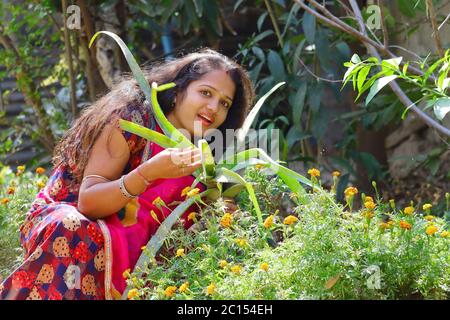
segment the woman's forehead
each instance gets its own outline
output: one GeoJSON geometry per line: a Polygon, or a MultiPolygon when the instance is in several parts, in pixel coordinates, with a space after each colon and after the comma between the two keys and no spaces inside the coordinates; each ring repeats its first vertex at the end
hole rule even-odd
{"type": "Polygon", "coordinates": [[[216,91],[225,97],[231,100],[233,99],[235,91],[235,83],[231,78],[225,71],[219,70],[215,70],[205,74],[200,78],[198,80],[194,81],[196,86],[203,86],[208,87],[216,91]]]}

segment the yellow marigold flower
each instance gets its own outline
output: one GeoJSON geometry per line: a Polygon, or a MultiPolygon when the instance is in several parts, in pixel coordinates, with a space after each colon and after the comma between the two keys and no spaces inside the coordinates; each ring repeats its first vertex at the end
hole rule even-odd
{"type": "Polygon", "coordinates": [[[215,293],[215,291],[216,287],[214,283],[211,283],[206,289],[207,295],[211,295],[215,293]]]}
{"type": "Polygon", "coordinates": [[[409,206],[405,208],[404,209],[404,214],[408,215],[412,215],[414,212],[414,207],[410,206],[409,206]]]}
{"type": "Polygon", "coordinates": [[[431,209],[432,207],[432,205],[428,203],[427,203],[423,205],[423,210],[426,210],[424,211],[431,209]]]}
{"type": "Polygon", "coordinates": [[[450,236],[450,232],[448,231],[445,231],[441,232],[440,236],[441,234],[441,238],[442,237],[446,238],[450,236]]]}
{"type": "Polygon", "coordinates": [[[233,273],[237,274],[241,274],[240,273],[242,269],[242,267],[238,265],[235,265],[231,267],[230,269],[233,273]]]}
{"type": "Polygon", "coordinates": [[[365,202],[374,202],[373,198],[370,196],[365,196],[364,201],[365,202]]]}
{"type": "Polygon", "coordinates": [[[183,248],[181,248],[177,250],[176,253],[176,257],[184,257],[185,255],[185,249],[183,248]]]}
{"type": "Polygon", "coordinates": [[[425,231],[426,231],[426,234],[431,236],[435,234],[438,230],[439,229],[435,226],[433,225],[431,225],[427,227],[425,231]]]}
{"type": "Polygon", "coordinates": [[[231,227],[232,222],[233,218],[233,217],[230,213],[226,213],[221,219],[220,223],[223,227],[227,228],[231,227]]]}
{"type": "Polygon", "coordinates": [[[386,223],[390,226],[394,225],[394,220],[390,220],[386,223]]]}
{"type": "Polygon", "coordinates": [[[129,268],[125,270],[122,275],[124,279],[126,279],[130,277],[131,276],[130,274],[131,268],[130,270],[129,268]]]}
{"type": "Polygon", "coordinates": [[[38,181],[36,184],[39,189],[41,189],[45,187],[46,185],[47,184],[42,181],[38,181]]]}
{"type": "Polygon", "coordinates": [[[412,226],[411,225],[411,224],[406,221],[402,220],[399,223],[399,224],[401,228],[406,230],[410,230],[412,226]]]}
{"type": "Polygon", "coordinates": [[[380,222],[379,227],[380,225],[380,228],[384,230],[385,229],[391,228],[390,227],[390,225],[389,224],[384,222],[380,222]]]}
{"type": "Polygon", "coordinates": [[[427,215],[423,218],[428,221],[433,221],[434,220],[434,216],[432,215],[427,215]]]}
{"type": "Polygon", "coordinates": [[[352,196],[356,195],[358,193],[358,189],[355,187],[350,187],[346,188],[344,192],[345,196],[349,197],[352,196]]]}
{"type": "Polygon", "coordinates": [[[332,174],[333,177],[338,177],[342,174],[338,171],[333,171],[332,174]]]}
{"type": "Polygon", "coordinates": [[[312,168],[308,170],[308,174],[312,177],[320,177],[320,172],[319,170],[315,168],[312,168]]]}
{"type": "Polygon", "coordinates": [[[265,271],[268,271],[269,267],[268,263],[264,262],[260,265],[260,268],[265,271]]]}
{"type": "Polygon", "coordinates": [[[273,225],[273,220],[274,216],[273,215],[269,215],[265,220],[264,222],[264,226],[267,230],[269,228],[273,225]]]}
{"type": "Polygon", "coordinates": [[[1,201],[2,204],[5,205],[9,202],[9,199],[7,198],[3,198],[1,201]]]}
{"type": "Polygon", "coordinates": [[[130,289],[128,292],[128,296],[127,294],[128,299],[132,299],[137,296],[138,296],[138,290],[134,288],[135,289],[130,289]]]}
{"type": "Polygon", "coordinates": [[[175,292],[176,292],[177,288],[176,286],[168,286],[164,291],[164,295],[169,298],[174,296],[175,292]]]}
{"type": "Polygon", "coordinates": [[[187,218],[188,221],[192,220],[195,221],[196,217],[196,212],[193,212],[189,213],[189,214],[187,218]]]}
{"type": "Polygon", "coordinates": [[[182,284],[179,288],[179,292],[182,293],[186,292],[188,288],[189,284],[189,282],[186,282],[182,284]]]}
{"type": "Polygon", "coordinates": [[[190,188],[192,187],[188,186],[186,187],[182,190],[181,195],[182,197],[186,195],[187,195],[187,193],[192,189],[190,188]]]}
{"type": "Polygon", "coordinates": [[[376,204],[374,202],[370,201],[366,201],[364,204],[364,205],[367,209],[372,210],[376,207],[376,204]]]}
{"type": "Polygon", "coordinates": [[[22,174],[25,170],[25,166],[23,165],[17,167],[17,171],[16,175],[18,175],[18,176],[22,174]]]}
{"type": "Polygon", "coordinates": [[[297,222],[298,220],[298,218],[292,215],[287,216],[283,221],[283,224],[287,225],[291,225],[297,222]]]}
{"type": "Polygon", "coordinates": [[[265,166],[265,164],[260,163],[256,163],[258,164],[255,164],[255,168],[258,170],[260,170],[264,168],[265,166]]]}
{"type": "Polygon", "coordinates": [[[15,188],[13,187],[8,187],[7,190],[7,194],[11,195],[15,193],[15,188]]]}
{"type": "Polygon", "coordinates": [[[247,245],[247,243],[246,239],[236,239],[235,242],[239,247],[243,247],[247,245]]]}
{"type": "Polygon", "coordinates": [[[152,203],[152,204],[156,206],[160,206],[164,205],[164,202],[159,196],[153,200],[152,203]]]}
{"type": "Polygon", "coordinates": [[[199,188],[195,188],[187,192],[187,196],[190,197],[192,197],[199,194],[200,189],[199,188]]]}
{"type": "Polygon", "coordinates": [[[374,217],[374,213],[371,211],[367,211],[364,216],[365,216],[365,217],[370,219],[374,217]]]}
{"type": "Polygon", "coordinates": [[[41,175],[45,173],[46,171],[47,170],[41,167],[38,167],[35,172],[39,175],[41,175]]]}
{"type": "Polygon", "coordinates": [[[225,260],[221,260],[219,261],[219,265],[221,268],[225,268],[228,264],[229,263],[225,260]]]}

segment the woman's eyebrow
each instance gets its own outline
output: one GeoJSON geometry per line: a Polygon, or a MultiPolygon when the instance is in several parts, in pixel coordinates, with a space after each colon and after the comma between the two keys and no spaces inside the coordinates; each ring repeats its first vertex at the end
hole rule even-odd
{"type": "Polygon", "coordinates": [[[218,92],[224,96],[231,101],[233,100],[228,96],[224,94],[221,92],[220,92],[215,88],[207,84],[202,84],[202,86],[205,86],[210,88],[217,92],[218,92]]]}

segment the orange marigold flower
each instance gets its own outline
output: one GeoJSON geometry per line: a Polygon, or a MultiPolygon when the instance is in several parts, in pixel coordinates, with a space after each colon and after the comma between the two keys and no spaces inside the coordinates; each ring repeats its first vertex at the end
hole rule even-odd
{"type": "Polygon", "coordinates": [[[445,238],[449,237],[450,236],[450,232],[448,231],[442,231],[440,235],[445,238]]]}
{"type": "Polygon", "coordinates": [[[274,216],[273,215],[269,215],[265,220],[264,222],[264,226],[267,230],[269,228],[273,225],[273,220],[274,216]]]}
{"type": "Polygon", "coordinates": [[[41,167],[38,167],[35,172],[39,175],[41,175],[45,173],[46,171],[47,170],[41,167]]]}
{"type": "Polygon", "coordinates": [[[411,225],[411,224],[406,221],[402,220],[399,223],[401,228],[406,230],[410,230],[412,226],[411,225]]]}
{"type": "Polygon", "coordinates": [[[308,174],[312,177],[320,177],[320,172],[319,170],[315,168],[312,168],[308,170],[308,174]]]}
{"type": "Polygon", "coordinates": [[[410,206],[409,206],[405,208],[404,209],[404,214],[408,215],[412,215],[414,212],[414,207],[410,206]]]}
{"type": "Polygon", "coordinates": [[[138,290],[134,288],[135,289],[131,289],[129,290],[127,295],[128,299],[132,299],[137,296],[138,296],[138,290]]]}
{"type": "Polygon", "coordinates": [[[238,265],[235,265],[231,267],[230,269],[233,273],[237,274],[241,274],[240,273],[242,269],[242,267],[238,265]]]}
{"type": "Polygon", "coordinates": [[[185,255],[185,249],[183,248],[181,248],[177,250],[176,253],[176,257],[184,257],[185,255]]]}
{"type": "Polygon", "coordinates": [[[437,231],[438,233],[438,228],[436,226],[432,225],[431,225],[427,227],[425,231],[427,235],[433,236],[431,235],[434,235],[437,231]]]}
{"type": "Polygon", "coordinates": [[[233,218],[233,216],[229,213],[227,213],[221,218],[220,223],[223,227],[227,228],[231,227],[232,222],[233,218]]]}
{"type": "Polygon", "coordinates": [[[424,216],[424,219],[428,221],[433,221],[434,220],[434,216],[432,215],[428,215],[424,216]]]}
{"type": "Polygon", "coordinates": [[[338,177],[342,174],[338,171],[333,171],[332,174],[333,177],[338,177]]]}
{"type": "Polygon", "coordinates": [[[346,197],[350,197],[356,195],[358,193],[358,189],[355,187],[349,187],[345,189],[344,193],[346,197]]]}
{"type": "Polygon", "coordinates": [[[188,186],[186,187],[182,190],[181,195],[182,197],[186,195],[187,195],[187,193],[192,189],[190,188],[192,187],[188,186]]]}
{"type": "Polygon", "coordinates": [[[176,286],[168,286],[164,291],[164,295],[169,298],[174,296],[175,292],[176,292],[177,288],[176,286]]]}
{"type": "Polygon", "coordinates": [[[376,206],[376,204],[374,202],[370,201],[366,201],[364,204],[364,206],[368,209],[373,210],[376,206]]]}
{"type": "Polygon", "coordinates": [[[298,220],[298,218],[292,215],[287,216],[283,221],[283,224],[287,225],[291,225],[297,222],[298,220]]]}
{"type": "Polygon", "coordinates": [[[191,220],[195,221],[196,217],[196,212],[193,212],[189,213],[189,214],[187,218],[188,221],[192,221],[191,220]]]}
{"type": "Polygon", "coordinates": [[[229,263],[225,260],[221,260],[219,261],[219,265],[221,268],[225,268],[228,264],[229,263]]]}
{"type": "Polygon", "coordinates": [[[211,295],[215,293],[215,291],[216,287],[214,283],[211,283],[206,289],[207,295],[211,295]]]}
{"type": "Polygon", "coordinates": [[[188,288],[189,284],[189,282],[186,282],[182,284],[179,289],[179,292],[182,293],[186,292],[188,288]]]}
{"type": "Polygon", "coordinates": [[[269,267],[268,263],[264,262],[260,265],[260,268],[265,271],[268,271],[269,267]]]}
{"type": "Polygon", "coordinates": [[[3,198],[1,201],[2,204],[5,205],[10,201],[8,198],[3,198]]]}
{"type": "Polygon", "coordinates": [[[15,188],[13,187],[8,187],[7,190],[7,194],[11,195],[15,193],[15,188]]]}
{"type": "Polygon", "coordinates": [[[130,277],[131,276],[130,274],[131,268],[130,270],[129,268],[125,270],[122,274],[123,278],[126,279],[130,277]]]}
{"type": "Polygon", "coordinates": [[[199,194],[200,189],[199,188],[195,188],[187,192],[187,196],[190,197],[192,197],[199,194]]]}
{"type": "Polygon", "coordinates": [[[427,203],[423,205],[423,210],[426,210],[424,211],[431,209],[432,207],[432,205],[428,203],[427,203]]]}

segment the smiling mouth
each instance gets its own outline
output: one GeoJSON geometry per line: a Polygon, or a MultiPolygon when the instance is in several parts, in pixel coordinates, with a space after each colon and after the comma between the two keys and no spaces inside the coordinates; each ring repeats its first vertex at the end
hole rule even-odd
{"type": "Polygon", "coordinates": [[[197,116],[200,120],[204,126],[209,126],[214,122],[213,120],[215,119],[209,118],[210,117],[204,115],[198,114],[197,116]]]}

